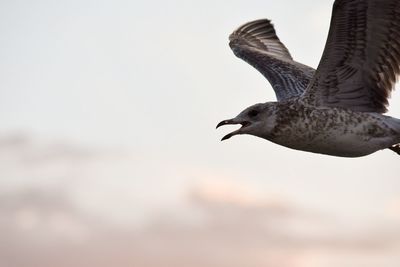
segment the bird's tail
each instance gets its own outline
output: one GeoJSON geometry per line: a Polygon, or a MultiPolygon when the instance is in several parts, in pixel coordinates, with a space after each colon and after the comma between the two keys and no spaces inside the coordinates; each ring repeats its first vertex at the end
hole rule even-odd
{"type": "Polygon", "coordinates": [[[397,132],[398,143],[400,143],[400,119],[395,119],[396,123],[395,127],[395,131],[397,132]]]}
{"type": "Polygon", "coordinates": [[[391,150],[400,155],[400,119],[395,118],[391,117],[389,118],[391,119],[390,122],[391,122],[390,125],[393,130],[397,133],[397,137],[395,141],[395,144],[388,148],[391,150]]]}

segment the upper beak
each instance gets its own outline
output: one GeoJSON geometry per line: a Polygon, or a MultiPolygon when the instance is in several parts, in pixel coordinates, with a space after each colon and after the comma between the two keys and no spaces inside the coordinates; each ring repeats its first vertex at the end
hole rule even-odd
{"type": "Polygon", "coordinates": [[[229,119],[231,120],[226,120],[219,122],[216,128],[218,129],[220,127],[224,125],[233,125],[240,124],[243,126],[237,130],[230,133],[224,136],[221,140],[222,141],[226,140],[230,138],[235,135],[240,134],[242,129],[245,127],[249,126],[251,123],[247,121],[244,121],[236,119],[229,119]]]}

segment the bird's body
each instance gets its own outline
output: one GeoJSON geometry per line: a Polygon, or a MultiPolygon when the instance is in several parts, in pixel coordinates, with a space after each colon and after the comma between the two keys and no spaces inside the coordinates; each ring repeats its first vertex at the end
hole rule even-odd
{"type": "Polygon", "coordinates": [[[270,129],[263,129],[258,136],[283,146],[293,149],[344,157],[357,157],[364,156],[389,147],[400,142],[400,120],[380,114],[360,112],[340,108],[314,107],[296,99],[279,102],[269,102],[272,112],[270,116],[274,121],[274,126],[270,129]]]}
{"type": "Polygon", "coordinates": [[[217,127],[228,124],[242,124],[242,128],[225,136],[223,140],[239,134],[248,134],[260,137],[289,148],[323,154],[345,157],[360,157],[388,148],[400,154],[400,120],[382,114],[387,110],[389,96],[400,73],[400,0],[336,0],[334,4],[330,29],[324,52],[317,70],[293,60],[287,48],[280,42],[270,21],[266,19],[253,21],[245,24],[232,33],[230,37],[230,46],[236,56],[244,60],[261,72],[270,82],[279,101],[253,105],[246,109],[233,119],[222,121],[217,127]]]}

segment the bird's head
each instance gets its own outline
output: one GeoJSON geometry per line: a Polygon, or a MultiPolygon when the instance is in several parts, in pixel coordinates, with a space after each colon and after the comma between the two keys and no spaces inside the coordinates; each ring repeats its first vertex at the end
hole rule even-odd
{"type": "Polygon", "coordinates": [[[217,125],[217,129],[218,128],[224,125],[233,125],[240,124],[243,126],[237,130],[230,133],[224,136],[221,141],[227,140],[233,136],[241,134],[248,134],[264,138],[267,138],[268,134],[272,131],[275,126],[276,119],[274,105],[270,102],[261,104],[256,104],[247,108],[239,114],[239,115],[232,119],[222,121],[217,125]]]}

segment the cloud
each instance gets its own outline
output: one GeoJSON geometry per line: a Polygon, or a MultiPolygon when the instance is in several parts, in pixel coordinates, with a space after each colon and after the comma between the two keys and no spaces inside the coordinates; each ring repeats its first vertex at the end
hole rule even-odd
{"type": "Polygon", "coordinates": [[[96,149],[92,147],[79,146],[63,141],[54,141],[42,140],[26,133],[16,133],[14,134],[0,134],[0,159],[8,157],[10,161],[15,162],[23,163],[29,166],[41,166],[41,164],[54,164],[60,161],[75,163],[103,157],[111,158],[120,156],[126,153],[125,151],[119,150],[118,151],[109,149],[107,150],[103,149],[103,150],[96,149]]]}
{"type": "Polygon", "coordinates": [[[28,266],[59,266],[63,267],[98,266],[151,266],[156,267],[179,266],[256,266],[284,266],[291,267],[314,266],[331,266],[327,262],[346,259],[356,265],[367,261],[386,264],[389,258],[398,263],[395,253],[399,247],[400,237],[377,231],[373,232],[347,235],[343,229],[327,233],[318,230],[313,235],[292,229],[298,227],[310,228],[303,223],[305,221],[322,230],[326,221],[287,202],[269,199],[252,202],[244,201],[245,205],[235,199],[242,199],[240,191],[230,192],[234,200],[210,197],[208,189],[202,187],[191,189],[186,198],[187,204],[194,210],[202,214],[201,218],[195,224],[186,222],[184,214],[177,211],[160,214],[140,229],[131,229],[107,222],[83,212],[63,193],[32,188],[28,190],[4,193],[0,196],[0,232],[3,242],[0,251],[0,265],[13,267],[28,266]]]}
{"type": "MultiPolygon", "coordinates": [[[[170,214],[169,219],[160,217],[141,229],[135,231],[98,221],[81,212],[60,192],[52,192],[38,189],[20,191],[1,195],[0,217],[4,218],[0,226],[0,232],[6,245],[0,252],[0,264],[8,266],[88,266],[142,266],[207,266],[241,266],[246,263],[251,263],[249,256],[256,252],[247,251],[246,247],[254,236],[250,233],[248,238],[245,230],[240,232],[235,223],[221,226],[216,219],[201,223],[196,226],[186,224],[178,215],[174,218],[170,214]],[[244,253],[237,253],[244,248],[244,253]],[[21,253],[25,257],[18,257],[21,253]]],[[[210,218],[216,215],[206,210],[205,216],[210,218]]],[[[201,205],[198,198],[193,204],[195,208],[201,205]]]]}
{"type": "MultiPolygon", "coordinates": [[[[371,226],[367,229],[350,229],[329,214],[321,214],[308,207],[302,206],[283,194],[270,193],[245,182],[233,182],[227,178],[199,179],[192,183],[178,183],[172,186],[174,172],[168,174],[166,166],[160,165],[161,172],[141,168],[136,156],[115,150],[112,154],[107,150],[82,148],[81,146],[38,141],[27,136],[0,137],[0,163],[9,163],[6,167],[9,174],[23,182],[0,187],[0,266],[15,267],[43,266],[78,267],[94,266],[99,267],[119,266],[180,267],[233,267],[237,266],[268,267],[399,266],[400,234],[397,228],[371,226]],[[130,219],[137,216],[144,218],[140,225],[130,219]],[[28,182],[34,179],[54,182],[28,182]],[[27,160],[34,163],[25,169],[27,160]],[[4,155],[12,155],[11,160],[4,155]]],[[[207,173],[200,169],[196,173],[207,173]]]]}

